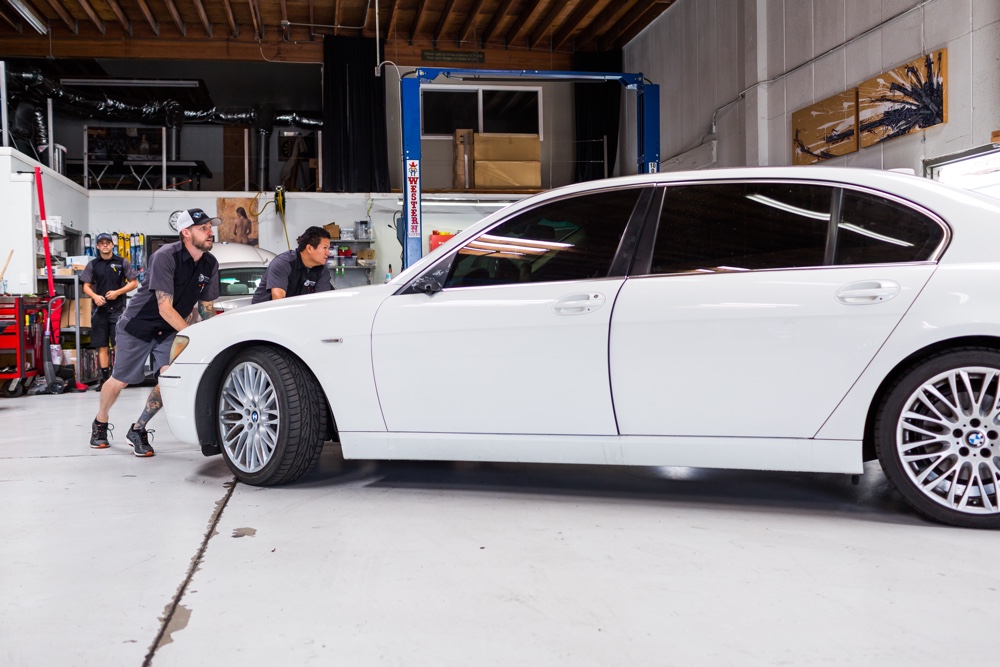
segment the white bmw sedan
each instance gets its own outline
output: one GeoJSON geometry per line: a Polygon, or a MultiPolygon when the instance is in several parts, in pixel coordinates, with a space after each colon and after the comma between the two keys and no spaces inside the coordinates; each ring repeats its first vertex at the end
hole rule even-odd
{"type": "Polygon", "coordinates": [[[173,363],[160,380],[167,418],[174,434],[210,455],[221,453],[238,480],[259,486],[291,482],[312,469],[326,440],[340,440],[344,457],[708,467],[861,474],[865,460],[878,458],[889,480],[913,507],[935,520],[967,527],[1000,527],[1000,202],[913,176],[857,169],[810,167],[721,170],[631,177],[573,185],[534,196],[489,216],[384,285],[299,297],[242,309],[193,326],[176,338],[173,363]]]}

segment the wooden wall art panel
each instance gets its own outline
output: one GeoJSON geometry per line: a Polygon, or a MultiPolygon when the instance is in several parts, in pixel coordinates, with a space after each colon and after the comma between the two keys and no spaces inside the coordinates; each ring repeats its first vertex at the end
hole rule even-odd
{"type": "Polygon", "coordinates": [[[826,159],[858,151],[857,112],[858,88],[849,90],[792,113],[793,145],[793,165],[807,165],[826,159]]]}
{"type": "Polygon", "coordinates": [[[919,131],[947,121],[947,49],[940,49],[877,76],[859,85],[859,121],[861,147],[868,147],[888,139],[919,131]]]}

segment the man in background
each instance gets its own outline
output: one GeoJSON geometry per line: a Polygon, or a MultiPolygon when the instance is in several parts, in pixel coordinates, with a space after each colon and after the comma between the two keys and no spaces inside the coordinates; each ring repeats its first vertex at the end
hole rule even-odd
{"type": "Polygon", "coordinates": [[[330,234],[324,228],[314,226],[308,228],[297,240],[297,248],[281,253],[270,262],[261,281],[258,285],[252,299],[253,304],[306,294],[331,290],[332,286],[326,264],[330,247],[330,234]]]}
{"type": "Polygon", "coordinates": [[[100,371],[100,381],[97,388],[100,389],[110,376],[110,355],[109,346],[114,344],[116,340],[115,330],[118,320],[126,305],[125,295],[138,287],[137,273],[131,263],[114,253],[113,240],[111,234],[105,232],[97,235],[96,246],[99,254],[87,264],[80,278],[83,285],[83,292],[92,299],[93,303],[90,343],[91,348],[97,348],[100,371]]]}

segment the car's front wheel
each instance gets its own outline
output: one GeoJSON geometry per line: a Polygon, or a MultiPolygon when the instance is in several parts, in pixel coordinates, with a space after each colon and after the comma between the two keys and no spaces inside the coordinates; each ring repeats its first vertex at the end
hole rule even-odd
{"type": "Polygon", "coordinates": [[[318,382],[301,361],[285,351],[269,347],[254,347],[241,352],[228,366],[218,390],[218,428],[222,454],[228,466],[239,481],[258,486],[270,486],[294,481],[311,470],[318,461],[325,439],[327,414],[318,382]]]}
{"type": "Polygon", "coordinates": [[[875,426],[875,445],[881,465],[892,484],[916,510],[938,521],[962,527],[1000,528],[1000,352],[987,348],[961,348],[938,354],[910,368],[889,391],[880,409],[875,426]]]}

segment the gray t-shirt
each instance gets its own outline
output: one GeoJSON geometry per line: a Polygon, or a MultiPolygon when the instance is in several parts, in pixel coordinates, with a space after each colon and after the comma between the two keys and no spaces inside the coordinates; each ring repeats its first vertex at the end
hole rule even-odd
{"type": "Polygon", "coordinates": [[[302,262],[297,249],[293,249],[281,253],[273,259],[268,266],[262,279],[256,289],[252,299],[254,304],[271,300],[271,289],[281,289],[290,297],[308,293],[328,291],[332,289],[329,273],[325,265],[310,268],[306,268],[302,262]],[[290,280],[294,280],[298,283],[290,286],[290,280]]]}
{"type": "MultiPolygon", "coordinates": [[[[175,293],[175,275],[178,269],[175,258],[182,245],[182,240],[162,246],[151,256],[144,281],[133,298],[129,301],[125,316],[134,318],[148,302],[155,299],[155,292],[160,291],[173,295],[175,304],[181,296],[175,293]]],[[[213,259],[208,264],[212,267],[211,274],[194,276],[191,272],[191,279],[185,283],[190,283],[193,290],[200,284],[204,285],[198,298],[199,301],[210,302],[215,300],[219,295],[218,262],[213,259]]],[[[180,253],[186,274],[192,269],[197,270],[197,266],[186,266],[194,260],[186,250],[180,253]]]]}

